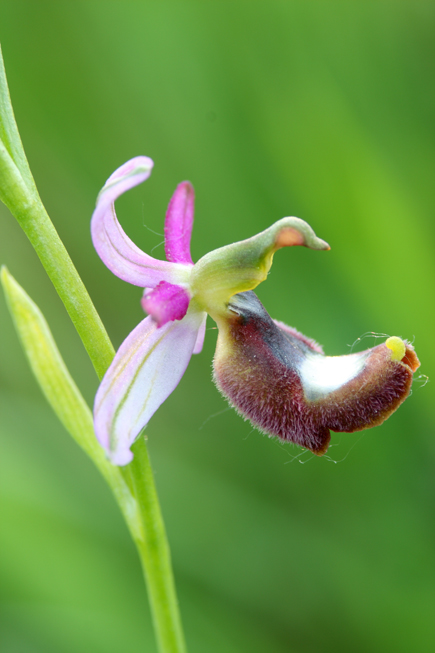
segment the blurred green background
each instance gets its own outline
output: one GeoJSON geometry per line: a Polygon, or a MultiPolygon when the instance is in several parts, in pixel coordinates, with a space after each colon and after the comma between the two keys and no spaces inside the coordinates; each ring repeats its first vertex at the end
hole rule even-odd
{"type": "MultiPolygon", "coordinates": [[[[177,183],[188,178],[196,188],[196,221],[191,250],[195,260],[211,249],[255,234],[286,214],[302,217],[333,247],[330,253],[319,253],[300,248],[278,252],[268,281],[257,289],[270,314],[320,341],[328,354],[348,353],[353,342],[369,331],[412,339],[423,365],[416,375],[434,375],[434,61],[434,2],[419,1],[316,2],[310,1],[136,2],[78,1],[67,3],[3,0],[0,11],[0,35],[14,108],[28,158],[45,205],[90,292],[116,347],[142,317],[140,291],[113,276],[98,259],[90,241],[89,222],[99,189],[114,169],[138,153],[153,157],[156,165],[151,180],[118,201],[118,215],[129,236],[146,251],[163,258],[162,235],[165,208],[177,183]]],[[[194,358],[179,387],[151,421],[146,431],[169,536],[190,653],[427,652],[435,650],[434,395],[424,376],[415,380],[412,396],[384,426],[354,435],[334,435],[329,457],[319,459],[260,435],[228,408],[210,380],[216,332],[210,319],[204,352],[194,358]]],[[[97,472],[52,415],[30,373],[2,297],[0,301],[0,580],[2,653],[156,651],[138,557],[113,499],[97,472]]],[[[63,307],[24,235],[3,205],[0,209],[0,259],[43,310],[72,374],[91,404],[98,380],[63,307]]],[[[366,348],[380,341],[366,336],[356,347],[366,348]]]]}

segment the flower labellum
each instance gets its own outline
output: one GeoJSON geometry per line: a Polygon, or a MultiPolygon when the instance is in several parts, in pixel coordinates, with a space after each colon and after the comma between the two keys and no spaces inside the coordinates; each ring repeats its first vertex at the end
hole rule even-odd
{"type": "Polygon", "coordinates": [[[217,386],[238,411],[264,432],[305,447],[318,455],[323,455],[329,446],[331,430],[338,432],[354,432],[380,424],[404,401],[410,391],[413,374],[420,364],[411,345],[395,337],[389,338],[385,343],[363,352],[334,357],[325,356],[317,344],[286,325],[272,320],[254,293],[246,292],[234,296],[228,306],[233,315],[220,326],[214,365],[214,376],[217,386]]]}
{"type": "Polygon", "coordinates": [[[147,157],[136,157],[122,166],[111,175],[99,194],[91,225],[93,243],[101,259],[114,274],[132,284],[143,288],[142,306],[148,315],[132,332],[120,347],[97,392],[94,408],[94,424],[97,437],[113,464],[124,465],[132,460],[131,445],[157,409],[180,382],[192,354],[202,351],[207,313],[217,322],[219,334],[214,366],[214,378],[220,390],[238,410],[256,426],[267,433],[297,443],[320,455],[326,451],[330,440],[329,430],[351,432],[379,424],[387,418],[409,394],[413,373],[420,364],[411,345],[397,338],[389,338],[385,343],[365,352],[339,357],[326,357],[318,345],[295,330],[271,319],[252,290],[267,277],[275,253],[279,248],[297,245],[316,250],[328,250],[330,245],[317,237],[307,223],[295,217],[283,218],[257,236],[211,251],[193,265],[190,249],[194,210],[194,190],[187,180],[178,185],[168,207],[165,222],[165,250],[167,261],[157,260],[143,252],[125,234],[116,217],[114,202],[121,194],[146,180],[151,173],[153,162],[147,157]]]}

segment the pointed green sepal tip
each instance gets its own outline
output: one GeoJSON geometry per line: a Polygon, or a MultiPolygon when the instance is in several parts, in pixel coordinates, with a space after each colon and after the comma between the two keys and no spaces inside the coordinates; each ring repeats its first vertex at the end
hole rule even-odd
{"type": "Polygon", "coordinates": [[[10,210],[16,218],[20,215],[20,202],[28,200],[36,195],[36,189],[23,148],[16,123],[13,110],[0,45],[0,176],[1,180],[0,189],[0,199],[10,210]]]}
{"type": "Polygon", "coordinates": [[[279,221],[263,232],[254,238],[260,237],[265,240],[269,235],[274,238],[274,252],[283,247],[294,246],[304,246],[310,249],[319,250],[330,250],[329,244],[325,241],[317,237],[310,225],[301,219],[294,217],[286,217],[279,221]]]}
{"type": "Polygon", "coordinates": [[[231,244],[213,251],[204,256],[194,267],[191,281],[193,292],[199,305],[213,317],[222,313],[231,297],[238,293],[254,289],[258,284],[265,280],[272,264],[273,255],[279,248],[293,246],[302,246],[316,250],[329,250],[330,246],[323,240],[317,237],[312,228],[304,221],[295,217],[285,217],[259,234],[248,239],[231,244]]]}

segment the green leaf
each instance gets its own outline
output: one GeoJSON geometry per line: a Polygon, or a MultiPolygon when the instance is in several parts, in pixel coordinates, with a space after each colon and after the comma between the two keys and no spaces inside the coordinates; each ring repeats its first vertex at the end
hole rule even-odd
{"type": "Polygon", "coordinates": [[[143,537],[138,505],[131,493],[119,469],[108,461],[94,434],[92,414],[69,372],[57,347],[45,318],[38,307],[10,274],[4,266],[1,271],[1,281],[6,295],[7,303],[24,350],[36,379],[53,410],[67,430],[75,440],[90,457],[108,482],[114,493],[134,537],[139,539],[143,537]]]}
{"type": "Polygon", "coordinates": [[[55,343],[47,323],[40,310],[10,274],[7,269],[3,266],[1,277],[9,308],[24,349],[32,370],[41,388],[54,411],[67,430],[82,447],[93,457],[99,455],[93,442],[92,418],[90,411],[68,371],[55,343]]]}

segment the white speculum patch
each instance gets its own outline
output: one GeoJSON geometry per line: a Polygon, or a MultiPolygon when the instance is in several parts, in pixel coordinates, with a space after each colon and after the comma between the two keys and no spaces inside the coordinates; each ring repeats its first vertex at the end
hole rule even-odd
{"type": "Polygon", "coordinates": [[[331,357],[313,354],[313,355],[308,354],[301,363],[299,371],[305,395],[307,399],[311,401],[323,398],[333,391],[339,388],[357,376],[364,367],[367,358],[370,353],[358,353],[342,356],[331,357]]]}

